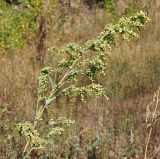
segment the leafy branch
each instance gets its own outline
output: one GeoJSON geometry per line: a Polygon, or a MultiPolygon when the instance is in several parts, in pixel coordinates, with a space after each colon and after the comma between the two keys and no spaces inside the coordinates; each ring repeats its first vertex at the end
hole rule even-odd
{"type": "MultiPolygon", "coordinates": [[[[48,108],[55,100],[59,95],[63,95],[63,96],[72,94],[79,95],[84,102],[86,95],[93,96],[97,98],[105,96],[105,91],[103,87],[96,79],[98,75],[105,75],[105,70],[106,58],[111,46],[115,44],[115,39],[118,37],[129,41],[133,37],[138,37],[138,34],[134,30],[145,26],[146,23],[150,21],[146,13],[141,11],[134,16],[127,18],[121,18],[117,24],[110,24],[105,27],[98,37],[85,43],[83,46],[79,46],[73,43],[68,45],[62,49],[58,49],[55,47],[50,48],[49,52],[53,54],[57,53],[62,59],[55,70],[50,67],[46,67],[42,69],[38,80],[39,80],[38,92],[37,107],[34,124],[27,122],[19,124],[19,132],[24,135],[27,141],[26,145],[23,152],[28,155],[33,149],[37,149],[44,148],[44,146],[47,142],[47,138],[53,136],[57,136],[63,133],[63,124],[58,127],[54,127],[53,121],[52,124],[41,127],[44,128],[47,126],[53,126],[48,133],[44,139],[40,138],[40,134],[37,127],[38,122],[41,120],[44,110],[48,108]],[[62,75],[61,79],[57,84],[53,77],[58,73],[62,75]],[[87,85],[80,84],[79,80],[80,81],[85,79],[89,81],[87,85]]],[[[71,125],[75,122],[73,121],[69,121],[63,123],[71,125]]]]}

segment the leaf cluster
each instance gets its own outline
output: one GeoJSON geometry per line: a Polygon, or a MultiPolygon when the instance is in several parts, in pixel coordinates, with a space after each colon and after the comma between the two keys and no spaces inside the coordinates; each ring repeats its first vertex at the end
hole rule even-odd
{"type": "Polygon", "coordinates": [[[25,0],[19,0],[19,5],[11,5],[5,2],[5,0],[1,0],[0,3],[0,51],[3,52],[8,49],[13,50],[16,48],[20,48],[22,46],[29,40],[34,36],[34,32],[37,30],[38,26],[38,22],[35,20],[42,8],[42,5],[40,0],[29,0],[31,1],[25,0]]]}

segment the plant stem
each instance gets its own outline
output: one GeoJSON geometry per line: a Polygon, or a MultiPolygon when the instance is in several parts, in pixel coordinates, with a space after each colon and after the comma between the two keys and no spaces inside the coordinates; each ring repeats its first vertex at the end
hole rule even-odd
{"type": "Polygon", "coordinates": [[[146,145],[145,150],[144,159],[147,159],[147,154],[149,143],[150,140],[153,127],[154,120],[156,115],[157,107],[158,107],[159,99],[160,87],[159,90],[157,92],[156,99],[156,103],[154,111],[152,116],[151,125],[148,136],[146,145]]]}
{"type": "Polygon", "coordinates": [[[31,152],[34,148],[31,148],[24,158],[22,159],[26,159],[31,152]]]}
{"type": "Polygon", "coordinates": [[[29,143],[28,140],[23,151],[23,155],[25,153],[28,147],[29,143]]]}
{"type": "MultiPolygon", "coordinates": [[[[23,151],[23,155],[25,153],[29,145],[29,141],[28,140],[23,151]]],[[[36,127],[37,123],[37,121],[34,121],[34,129],[36,127]]],[[[27,154],[29,154],[28,152],[27,154]]],[[[43,109],[43,111],[44,111],[44,110],[43,109]]],[[[30,150],[30,152],[31,152],[31,151],[30,150]]]]}
{"type": "Polygon", "coordinates": [[[149,131],[149,132],[146,145],[145,150],[145,152],[144,159],[147,159],[147,152],[150,139],[152,131],[152,126],[149,131]]]}

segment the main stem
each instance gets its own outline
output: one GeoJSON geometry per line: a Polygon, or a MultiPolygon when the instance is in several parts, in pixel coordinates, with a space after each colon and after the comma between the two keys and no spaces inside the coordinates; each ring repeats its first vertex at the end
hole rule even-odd
{"type": "MultiPolygon", "coordinates": [[[[56,93],[58,89],[62,86],[62,82],[64,81],[67,76],[68,72],[68,69],[67,71],[59,83],[57,85],[59,86],[55,89],[57,90],[53,90],[56,91],[56,93]]],[[[29,141],[28,140],[23,151],[23,154],[25,154],[25,152],[26,152],[29,145],[29,141]]],[[[40,119],[45,109],[48,105],[45,105],[42,110],[39,116],[39,120],[40,119]]],[[[73,67],[76,63],[81,57],[80,55],[79,59],[78,57],[76,61],[75,59],[75,61],[72,65],[71,67],[73,67]]],[[[36,121],[35,119],[33,128],[35,128],[38,122],[36,117],[36,121]]],[[[53,95],[54,95],[52,90],[48,98],[49,99],[51,99],[53,95]]],[[[29,155],[29,153],[33,150],[31,149],[27,155],[24,157],[27,158],[25,157],[29,155]]],[[[55,97],[56,98],[55,96],[53,99],[53,101],[55,97]]]]}

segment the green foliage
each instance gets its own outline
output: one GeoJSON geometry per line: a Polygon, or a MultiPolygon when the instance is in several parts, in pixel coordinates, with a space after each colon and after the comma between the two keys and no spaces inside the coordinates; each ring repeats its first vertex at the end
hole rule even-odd
{"type": "Polygon", "coordinates": [[[128,15],[130,15],[136,12],[141,9],[147,12],[148,12],[149,8],[150,10],[151,4],[151,3],[155,3],[152,1],[153,2],[149,1],[145,1],[147,2],[143,4],[143,2],[138,0],[132,0],[132,1],[128,3],[127,7],[125,9],[123,14],[128,15]]]}
{"type": "MultiPolygon", "coordinates": [[[[81,47],[75,44],[68,44],[64,49],[58,49],[54,47],[49,49],[50,53],[58,53],[62,59],[58,64],[57,68],[53,69],[49,67],[43,68],[40,74],[39,78],[38,97],[36,114],[34,124],[33,126],[28,122],[20,124],[20,132],[26,137],[27,143],[23,153],[25,153],[30,143],[31,148],[29,153],[36,144],[36,149],[42,148],[42,143],[38,136],[40,135],[36,130],[38,124],[42,117],[44,110],[48,108],[54,101],[59,95],[68,95],[73,94],[80,95],[82,100],[85,100],[85,95],[89,95],[95,97],[101,97],[105,96],[105,91],[102,85],[97,82],[98,75],[105,75],[104,73],[107,54],[111,47],[111,46],[115,44],[115,38],[119,36],[120,37],[128,41],[133,37],[138,37],[138,34],[132,29],[138,29],[145,26],[145,25],[149,20],[148,16],[142,11],[133,16],[126,18],[121,18],[117,24],[113,24],[107,25],[97,38],[89,41],[82,46],[81,47]],[[57,73],[62,75],[61,80],[57,82],[53,78],[57,73]],[[80,79],[87,80],[89,84],[85,85],[80,85],[79,83],[80,79]],[[63,57],[67,57],[64,59],[63,57]]],[[[49,124],[42,127],[43,128],[48,127],[47,131],[49,131],[47,136],[43,138],[53,138],[62,134],[64,124],[70,125],[74,124],[74,121],[58,119],[60,120],[49,122],[49,124]],[[58,127],[55,123],[59,124],[60,123],[63,125],[58,127]]]]}
{"type": "Polygon", "coordinates": [[[124,15],[129,16],[133,14],[134,14],[140,10],[142,10],[146,12],[148,12],[149,8],[151,7],[151,3],[154,3],[150,1],[145,1],[143,4],[143,2],[139,0],[135,0],[123,2],[122,0],[122,2],[117,0],[103,0],[99,1],[97,0],[98,4],[99,2],[103,4],[102,6],[103,6],[104,11],[106,14],[108,18],[110,18],[111,21],[115,21],[116,20],[120,17],[124,15]]]}
{"type": "Polygon", "coordinates": [[[32,1],[24,0],[20,0],[19,3],[21,4],[17,5],[10,5],[3,0],[1,0],[0,3],[0,52],[3,52],[8,49],[13,50],[16,48],[20,48],[22,46],[28,41],[32,38],[33,38],[34,34],[38,27],[38,24],[35,19],[37,17],[41,10],[42,5],[40,0],[30,0],[32,1]]]}
{"type": "Polygon", "coordinates": [[[117,10],[117,6],[116,2],[117,4],[116,0],[104,0],[104,6],[103,4],[105,13],[113,18],[116,18],[118,15],[119,14],[117,10]]]}

